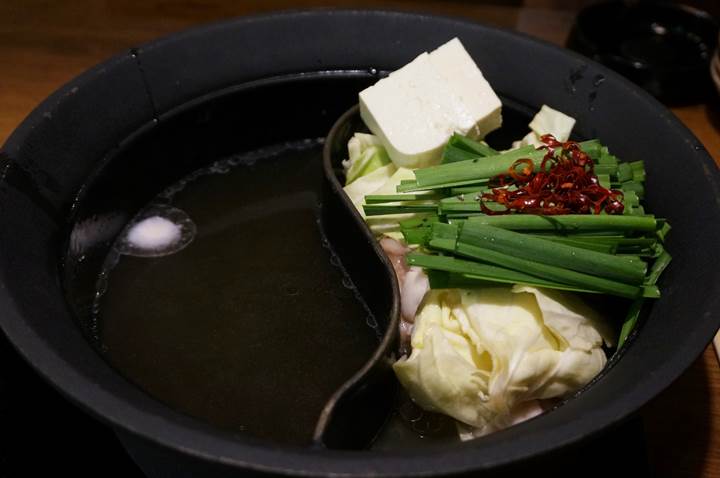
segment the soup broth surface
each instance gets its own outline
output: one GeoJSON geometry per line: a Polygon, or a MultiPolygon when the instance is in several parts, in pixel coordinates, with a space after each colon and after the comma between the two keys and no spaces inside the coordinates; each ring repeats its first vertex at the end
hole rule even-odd
{"type": "Polygon", "coordinates": [[[324,238],[318,221],[322,187],[321,144],[307,141],[219,162],[163,192],[147,209],[162,214],[163,207],[184,212],[194,224],[196,233],[187,246],[171,254],[148,257],[128,255],[119,238],[105,265],[96,300],[98,339],[109,362],[152,396],[185,413],[226,429],[289,444],[310,444],[314,427],[323,407],[334,391],[367,361],[379,343],[375,322],[324,238]]]}

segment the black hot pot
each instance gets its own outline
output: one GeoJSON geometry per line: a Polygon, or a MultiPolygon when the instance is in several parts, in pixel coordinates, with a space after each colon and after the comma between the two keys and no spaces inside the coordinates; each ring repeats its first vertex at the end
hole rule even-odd
{"type": "MultiPolygon", "coordinates": [[[[250,17],[189,30],[124,52],[93,68],[59,89],[31,113],[2,147],[0,194],[0,326],[21,355],[49,382],[77,405],[113,427],[146,473],[155,476],[239,476],[272,474],[338,476],[407,476],[456,475],[502,470],[507,465],[534,461],[620,423],[679,376],[699,356],[720,324],[720,260],[713,247],[720,242],[720,177],[716,165],[697,139],[664,107],[634,85],[588,59],[528,37],[459,20],[393,12],[347,11],[309,11],[250,17]],[[656,215],[668,218],[674,228],[667,246],[675,259],[661,281],[663,297],[654,303],[635,334],[594,382],[551,413],[475,441],[405,451],[338,450],[283,447],[224,432],[179,413],[148,396],[109,366],[90,344],[67,299],[66,254],[69,235],[79,215],[102,210],[105,200],[133,211],[168,184],[218,158],[279,142],[325,136],[339,116],[357,102],[357,91],[377,80],[377,75],[403,65],[420,52],[434,48],[457,35],[505,102],[509,118],[521,125],[544,102],[577,118],[579,137],[600,137],[619,157],[644,159],[649,168],[647,204],[656,215]],[[119,186],[89,195],[111,172],[119,186]]],[[[106,248],[121,225],[109,226],[92,247],[106,248]]],[[[392,313],[392,300],[381,305],[392,313]]]]}

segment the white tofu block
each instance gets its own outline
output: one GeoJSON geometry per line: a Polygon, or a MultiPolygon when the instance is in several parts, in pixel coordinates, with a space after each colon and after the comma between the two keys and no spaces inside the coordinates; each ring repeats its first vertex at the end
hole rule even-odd
{"type": "Polygon", "coordinates": [[[454,39],[432,52],[421,54],[411,62],[360,93],[360,113],[369,130],[380,138],[393,162],[399,167],[416,168],[439,163],[442,148],[454,132],[479,138],[501,125],[501,103],[459,40],[454,39]]]}
{"type": "Polygon", "coordinates": [[[568,140],[576,121],[571,117],[546,105],[542,105],[540,110],[529,124],[530,129],[539,137],[545,134],[551,134],[559,141],[563,142],[568,140]]]}
{"type": "Polygon", "coordinates": [[[459,39],[454,38],[429,54],[430,60],[434,67],[446,80],[454,94],[454,98],[459,102],[458,111],[459,126],[463,128],[462,133],[476,139],[480,139],[490,132],[500,127],[502,122],[501,111],[501,102],[477,66],[463,46],[459,39]]]}
{"type": "Polygon", "coordinates": [[[413,168],[422,167],[433,163],[439,157],[443,146],[456,127],[454,119],[454,106],[451,92],[446,82],[431,65],[428,53],[423,53],[411,62],[360,93],[360,109],[361,115],[368,128],[381,139],[391,159],[397,166],[413,168]]]}

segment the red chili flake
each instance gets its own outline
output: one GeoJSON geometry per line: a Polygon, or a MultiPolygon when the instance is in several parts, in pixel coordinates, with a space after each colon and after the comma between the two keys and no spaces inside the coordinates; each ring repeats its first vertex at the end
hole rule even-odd
{"type": "Polygon", "coordinates": [[[492,182],[495,186],[492,190],[479,196],[481,211],[489,215],[519,213],[549,215],[564,214],[598,214],[604,210],[607,214],[622,214],[624,210],[622,191],[607,189],[601,186],[594,172],[594,163],[575,141],[560,142],[551,135],[543,135],[540,140],[545,144],[537,149],[547,150],[536,173],[533,161],[527,158],[519,159],[510,167],[507,174],[496,177],[492,182]],[[492,201],[507,208],[501,211],[492,210],[485,205],[483,201],[492,201]]]}

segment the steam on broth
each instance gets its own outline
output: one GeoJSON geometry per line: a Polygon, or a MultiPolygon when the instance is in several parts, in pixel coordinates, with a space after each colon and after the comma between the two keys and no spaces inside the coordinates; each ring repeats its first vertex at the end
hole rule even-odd
{"type": "Polygon", "coordinates": [[[118,370],[152,396],[182,412],[228,430],[290,444],[309,444],[321,409],[336,389],[364,365],[379,343],[374,319],[358,296],[323,235],[318,223],[321,180],[320,142],[314,141],[292,144],[264,155],[237,157],[197,173],[158,196],[118,238],[106,264],[105,281],[96,301],[98,337],[105,356],[118,370]]]}

